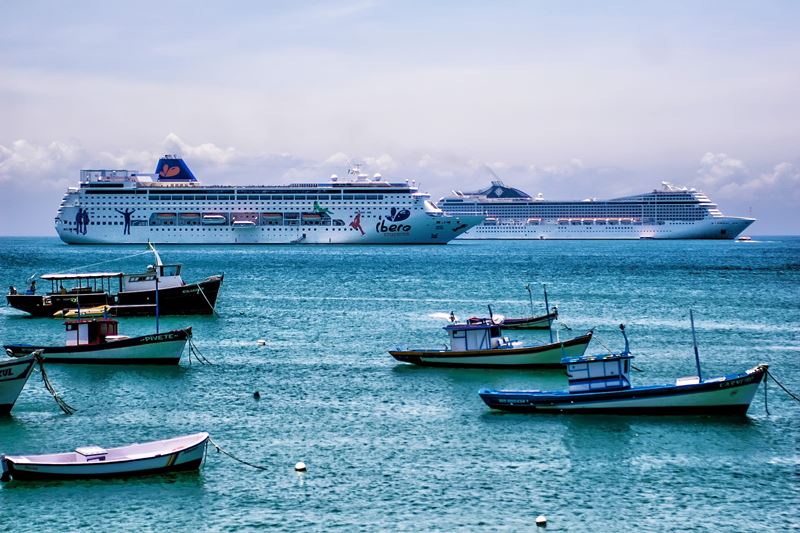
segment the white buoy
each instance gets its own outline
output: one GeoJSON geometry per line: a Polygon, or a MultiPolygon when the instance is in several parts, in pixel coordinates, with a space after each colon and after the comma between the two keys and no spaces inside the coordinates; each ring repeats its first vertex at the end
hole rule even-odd
{"type": "Polygon", "coordinates": [[[543,515],[538,515],[535,521],[537,526],[540,527],[545,527],[547,523],[547,518],[543,515]]]}
{"type": "Polygon", "coordinates": [[[305,472],[307,469],[306,464],[301,461],[296,463],[295,467],[295,471],[300,472],[305,472]]]}
{"type": "Polygon", "coordinates": [[[259,346],[263,346],[266,345],[266,340],[262,339],[259,339],[257,342],[257,343],[259,346]]]}

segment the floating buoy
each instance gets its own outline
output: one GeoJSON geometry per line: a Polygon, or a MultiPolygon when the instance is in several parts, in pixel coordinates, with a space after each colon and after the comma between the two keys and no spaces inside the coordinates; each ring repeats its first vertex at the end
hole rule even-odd
{"type": "Polygon", "coordinates": [[[259,339],[257,342],[257,343],[259,346],[263,346],[266,345],[266,340],[262,339],[259,339]]]}
{"type": "Polygon", "coordinates": [[[253,398],[256,400],[260,400],[261,396],[259,391],[255,391],[253,394],[253,398]]]}
{"type": "Polygon", "coordinates": [[[300,472],[305,472],[307,469],[306,464],[301,461],[296,463],[295,467],[295,471],[300,472]]]}
{"type": "Polygon", "coordinates": [[[540,527],[545,527],[547,524],[547,518],[543,515],[538,515],[535,521],[537,526],[540,527]]]}

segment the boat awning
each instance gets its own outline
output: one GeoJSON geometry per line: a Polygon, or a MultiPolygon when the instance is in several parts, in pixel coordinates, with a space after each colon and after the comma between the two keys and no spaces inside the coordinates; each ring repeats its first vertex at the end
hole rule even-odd
{"type": "Polygon", "coordinates": [[[45,274],[40,276],[41,279],[46,280],[71,280],[117,278],[122,276],[125,274],[121,272],[96,272],[92,273],[76,273],[54,274],[45,274]]]}

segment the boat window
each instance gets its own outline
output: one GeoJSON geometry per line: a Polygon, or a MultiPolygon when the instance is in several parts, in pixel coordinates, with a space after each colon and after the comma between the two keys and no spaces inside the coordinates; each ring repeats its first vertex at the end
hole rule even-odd
{"type": "Polygon", "coordinates": [[[466,331],[464,330],[456,330],[452,331],[452,337],[455,338],[465,338],[466,336],[466,331]]]}
{"type": "Polygon", "coordinates": [[[490,336],[493,337],[500,337],[501,335],[501,333],[500,328],[496,327],[492,327],[491,329],[490,327],[490,336]]]}
{"type": "Polygon", "coordinates": [[[624,370],[623,368],[624,373],[628,373],[629,369],[628,370],[629,361],[630,360],[626,359],[624,361],[624,370]]]}

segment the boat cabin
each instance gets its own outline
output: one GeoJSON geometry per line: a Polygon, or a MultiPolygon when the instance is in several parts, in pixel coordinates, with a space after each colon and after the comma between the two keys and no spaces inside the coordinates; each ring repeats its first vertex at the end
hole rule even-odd
{"type": "Polygon", "coordinates": [[[64,323],[66,327],[66,345],[69,346],[102,344],[111,341],[119,340],[126,337],[118,335],[118,321],[111,319],[104,318],[100,319],[87,319],[69,320],[64,323]]]}
{"type": "Polygon", "coordinates": [[[626,352],[621,354],[594,355],[562,358],[560,362],[566,366],[566,371],[569,381],[569,392],[574,393],[622,390],[631,388],[629,376],[632,356],[626,352]]]}
{"type": "Polygon", "coordinates": [[[507,337],[503,336],[500,326],[488,320],[484,320],[478,323],[454,324],[447,325],[443,329],[447,331],[450,342],[450,349],[453,351],[463,351],[486,350],[508,347],[512,347],[512,341],[507,337]]]}
{"type": "Polygon", "coordinates": [[[159,290],[186,285],[180,274],[181,270],[181,264],[168,265],[158,264],[154,266],[149,264],[146,273],[126,275],[123,279],[123,286],[122,291],[126,292],[145,291],[151,291],[156,290],[156,278],[158,281],[158,288],[159,290]]]}

